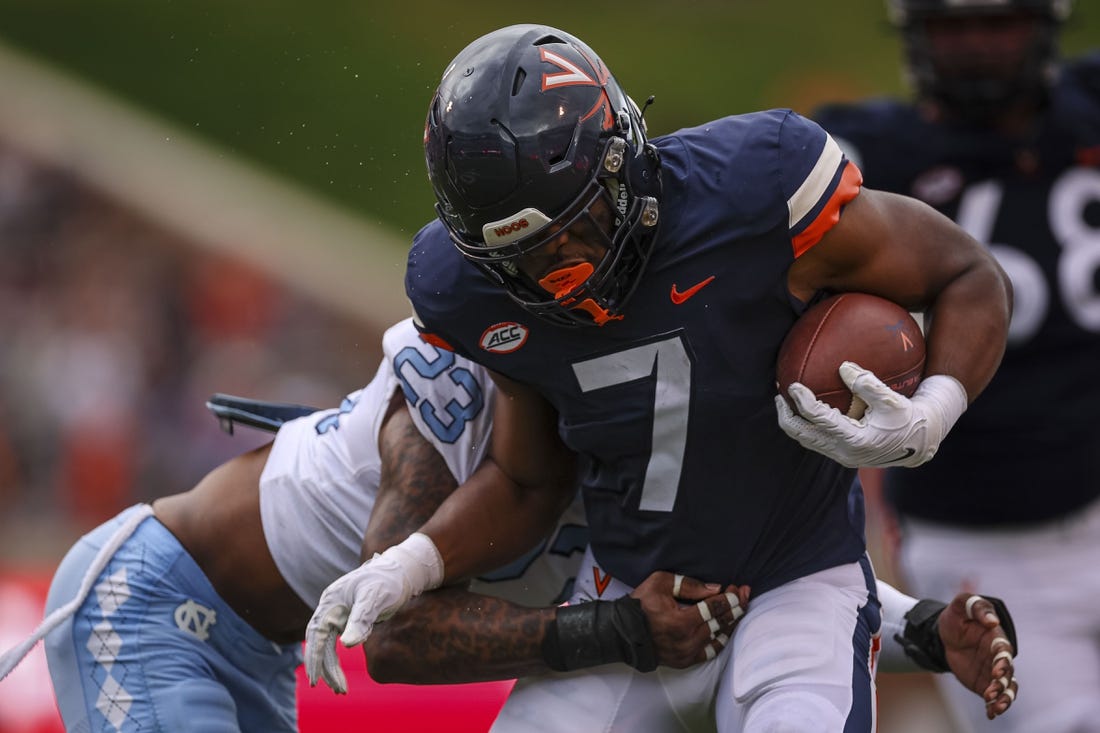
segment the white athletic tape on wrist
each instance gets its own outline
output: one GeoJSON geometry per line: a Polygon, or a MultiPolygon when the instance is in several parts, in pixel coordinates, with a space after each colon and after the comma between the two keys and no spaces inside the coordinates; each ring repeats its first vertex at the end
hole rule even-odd
{"type": "Polygon", "coordinates": [[[923,379],[914,395],[914,399],[919,399],[932,404],[939,409],[941,421],[938,425],[942,432],[937,436],[936,445],[942,440],[968,407],[969,399],[965,388],[960,381],[950,375],[936,374],[923,379]]]}
{"type": "Polygon", "coordinates": [[[417,532],[412,534],[401,543],[385,550],[379,557],[390,560],[398,566],[404,575],[403,579],[406,584],[401,602],[392,608],[378,615],[377,621],[384,620],[400,609],[409,599],[429,590],[439,587],[444,579],[444,571],[442,558],[430,537],[422,533],[417,532]]]}
{"type": "Polygon", "coordinates": [[[417,532],[410,535],[406,540],[386,552],[395,551],[409,560],[402,563],[408,571],[414,588],[414,595],[427,590],[436,588],[442,584],[444,577],[443,560],[432,539],[425,534],[417,532]]]}

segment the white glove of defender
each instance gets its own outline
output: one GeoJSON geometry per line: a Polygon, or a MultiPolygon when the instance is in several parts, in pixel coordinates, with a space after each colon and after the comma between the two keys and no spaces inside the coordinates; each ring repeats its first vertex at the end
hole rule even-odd
{"type": "Polygon", "coordinates": [[[339,662],[336,649],[336,635],[347,648],[362,644],[371,633],[374,623],[392,616],[411,598],[439,586],[444,578],[443,561],[431,538],[421,533],[414,533],[401,543],[375,555],[356,569],[339,578],[326,588],[307,627],[305,657],[307,675],[313,687],[321,677],[335,693],[345,694],[347,690],[347,681],[339,662]]]}
{"type": "Polygon", "coordinates": [[[839,368],[839,375],[852,392],[868,405],[861,419],[848,418],[838,410],[818,400],[808,388],[799,383],[792,384],[788,390],[798,412],[779,394],[775,398],[780,428],[805,448],[816,451],[850,468],[899,466],[914,467],[932,459],[941,442],[968,405],[967,393],[959,381],[947,375],[932,375],[922,381],[911,399],[892,390],[872,373],[851,362],[844,362],[839,368]]]}

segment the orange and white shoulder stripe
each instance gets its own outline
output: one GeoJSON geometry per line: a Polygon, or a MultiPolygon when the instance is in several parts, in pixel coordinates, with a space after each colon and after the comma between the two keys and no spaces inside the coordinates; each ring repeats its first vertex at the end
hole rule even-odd
{"type": "Polygon", "coordinates": [[[787,201],[789,216],[789,230],[792,235],[792,245],[795,257],[799,257],[819,241],[823,235],[839,221],[841,208],[858,195],[863,180],[861,172],[857,166],[845,157],[840,147],[832,137],[827,135],[825,144],[816,164],[793,195],[787,201]]]}

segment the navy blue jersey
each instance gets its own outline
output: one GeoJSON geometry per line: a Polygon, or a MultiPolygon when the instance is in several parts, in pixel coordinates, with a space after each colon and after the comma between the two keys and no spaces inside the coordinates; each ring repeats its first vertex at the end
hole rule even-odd
{"type": "Polygon", "coordinates": [[[1006,356],[991,384],[959,420],[932,461],[916,469],[895,469],[887,474],[888,495],[902,513],[959,524],[990,524],[1040,521],[1063,515],[1100,495],[1100,141],[1100,53],[1064,67],[1040,126],[1028,140],[1006,140],[989,132],[929,123],[911,105],[885,100],[822,109],[816,118],[860,164],[868,186],[914,196],[937,207],[990,247],[1013,280],[1015,305],[1006,356]]]}
{"type": "Polygon", "coordinates": [[[859,172],[817,125],[787,110],[726,118],[654,139],[662,160],[661,221],[653,254],[623,319],[598,327],[566,329],[542,322],[518,306],[461,257],[438,221],[418,232],[409,259],[405,286],[426,331],[491,369],[534,387],[558,410],[561,437],[581,457],[581,479],[594,552],[602,567],[632,586],[659,568],[722,583],[750,583],[758,593],[806,573],[857,560],[864,551],[861,496],[848,497],[853,472],[818,454],[803,449],[779,430],[774,406],[776,353],[798,310],[787,291],[785,274],[797,254],[812,246],[837,219],[841,206],[858,192],[859,172]]]}

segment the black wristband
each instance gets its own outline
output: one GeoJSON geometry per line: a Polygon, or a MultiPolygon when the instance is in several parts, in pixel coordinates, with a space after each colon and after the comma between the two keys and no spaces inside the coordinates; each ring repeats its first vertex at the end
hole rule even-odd
{"type": "Polygon", "coordinates": [[[611,663],[620,662],[644,672],[652,671],[657,665],[657,655],[641,603],[635,598],[625,596],[614,601],[593,601],[557,608],[555,619],[542,642],[543,658],[552,670],[567,671],[611,663]]]}
{"type": "Polygon", "coordinates": [[[922,668],[937,673],[949,671],[944,648],[938,629],[938,621],[941,613],[946,608],[946,604],[930,600],[921,600],[904,616],[907,622],[903,634],[896,634],[894,638],[901,644],[906,655],[922,668]]]}

